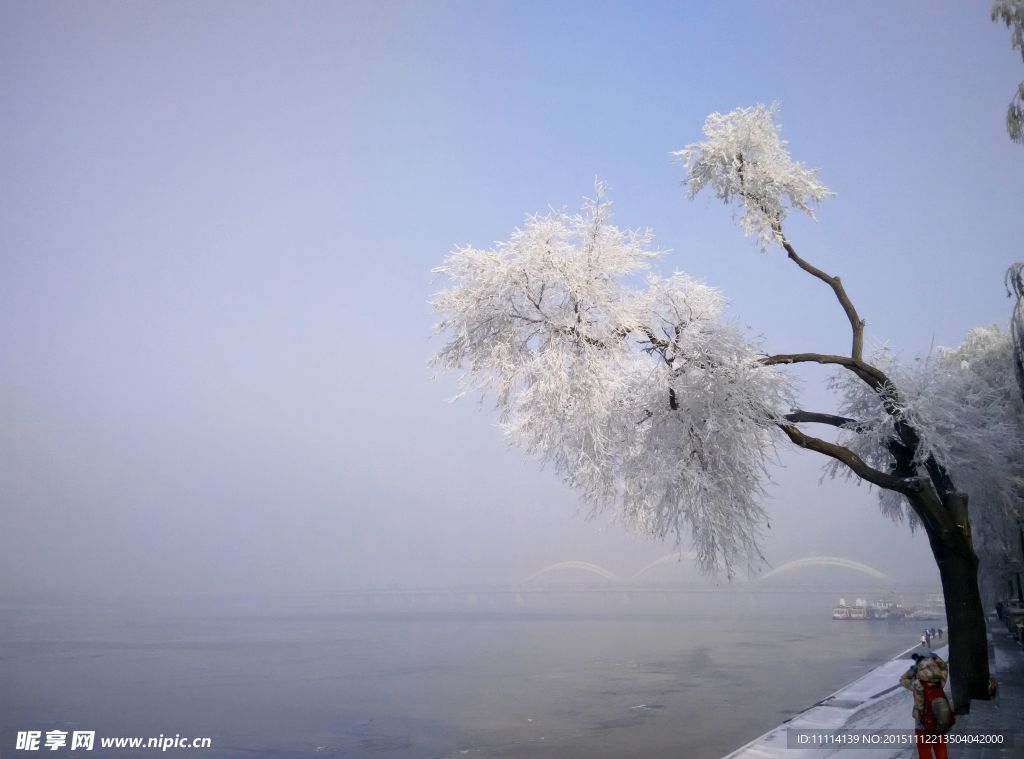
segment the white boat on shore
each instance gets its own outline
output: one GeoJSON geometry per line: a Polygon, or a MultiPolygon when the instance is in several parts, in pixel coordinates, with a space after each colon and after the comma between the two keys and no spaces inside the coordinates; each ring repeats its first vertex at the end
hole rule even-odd
{"type": "Polygon", "coordinates": [[[847,605],[845,599],[841,598],[838,605],[833,608],[832,618],[835,620],[865,620],[869,618],[869,608],[865,599],[860,598],[856,599],[853,605],[847,605]]]}

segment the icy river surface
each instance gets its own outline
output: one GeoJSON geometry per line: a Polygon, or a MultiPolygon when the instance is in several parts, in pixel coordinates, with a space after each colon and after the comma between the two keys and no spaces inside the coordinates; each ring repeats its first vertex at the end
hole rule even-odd
{"type": "MultiPolygon", "coordinates": [[[[96,731],[99,757],[98,736],[210,736],[212,750],[168,751],[166,755],[224,757],[521,757],[562,759],[616,757],[720,757],[824,697],[916,640],[922,623],[833,622],[830,597],[788,605],[770,597],[713,604],[667,596],[648,609],[620,601],[585,610],[511,608],[340,610],[327,601],[305,606],[218,603],[108,604],[50,606],[7,604],[0,609],[0,756],[13,756],[17,731],[96,731]]],[[[151,756],[160,752],[119,749],[109,756],[151,756]]]]}

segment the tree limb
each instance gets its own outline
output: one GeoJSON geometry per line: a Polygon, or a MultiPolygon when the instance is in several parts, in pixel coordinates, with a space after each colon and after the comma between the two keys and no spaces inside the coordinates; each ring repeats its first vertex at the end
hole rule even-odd
{"type": "Polygon", "coordinates": [[[859,423],[854,419],[832,414],[814,412],[810,412],[796,409],[783,417],[788,421],[794,423],[818,423],[825,424],[841,428],[846,428],[855,431],[860,431],[859,423]]]}
{"type": "Polygon", "coordinates": [[[670,343],[668,341],[657,338],[651,328],[645,325],[638,325],[636,329],[643,333],[651,344],[653,346],[662,350],[666,350],[670,347],[670,343]]]}
{"type": "MultiPolygon", "coordinates": [[[[873,468],[846,447],[807,435],[792,424],[778,423],[779,427],[796,446],[820,453],[843,463],[862,479],[879,487],[898,492],[905,496],[931,536],[941,539],[944,545],[966,558],[974,556],[969,539],[957,524],[957,516],[947,508],[946,499],[939,495],[929,479],[915,476],[912,472],[902,476],[885,473],[873,468]]],[[[801,414],[825,417],[832,416],[810,412],[795,412],[801,414]]]]}
{"type": "Polygon", "coordinates": [[[855,361],[862,362],[863,354],[863,337],[865,322],[860,318],[839,277],[829,275],[798,255],[795,249],[785,236],[782,230],[781,224],[776,221],[773,225],[777,238],[791,260],[800,268],[826,284],[833,290],[850,323],[852,331],[852,339],[851,358],[855,361]]]}
{"type": "MultiPolygon", "coordinates": [[[[894,419],[894,427],[898,440],[891,441],[888,447],[896,462],[897,471],[907,473],[915,470],[914,458],[920,443],[920,438],[916,430],[903,418],[900,408],[898,392],[885,373],[867,363],[844,356],[810,353],[797,354],[780,354],[763,358],[760,363],[767,366],[801,363],[817,363],[843,366],[853,372],[878,393],[885,409],[894,419]]],[[[949,473],[933,456],[929,456],[923,464],[941,499],[957,491],[949,473]]],[[[834,423],[821,419],[797,419],[786,416],[787,420],[793,422],[809,422],[834,423]]]]}
{"type": "Polygon", "coordinates": [[[839,355],[812,353],[801,353],[797,354],[779,354],[765,357],[760,361],[765,366],[804,363],[817,363],[825,365],[838,365],[847,368],[859,377],[874,390],[879,391],[887,387],[892,387],[892,383],[884,372],[858,359],[839,355]]]}
{"type": "Polygon", "coordinates": [[[910,495],[920,490],[924,486],[919,477],[898,477],[875,469],[846,447],[807,435],[792,424],[778,423],[779,427],[796,446],[823,454],[844,464],[861,478],[879,487],[910,495]]]}

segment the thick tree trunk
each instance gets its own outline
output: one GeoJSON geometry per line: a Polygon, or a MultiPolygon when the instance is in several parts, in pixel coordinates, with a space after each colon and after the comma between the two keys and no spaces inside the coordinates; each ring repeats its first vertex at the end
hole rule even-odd
{"type": "Polygon", "coordinates": [[[938,539],[932,538],[932,548],[940,572],[947,615],[951,692],[954,708],[958,714],[968,713],[971,699],[988,699],[988,645],[984,611],[978,584],[978,559],[974,556],[966,557],[952,550],[938,539]]]}
{"type": "MultiPolygon", "coordinates": [[[[1024,605],[1024,585],[1022,582],[1021,572],[1017,570],[1016,574],[1017,586],[1016,591],[1018,600],[1024,605]]],[[[1024,560],[1024,524],[1018,521],[1018,535],[1020,542],[1021,559],[1024,560]]]]}

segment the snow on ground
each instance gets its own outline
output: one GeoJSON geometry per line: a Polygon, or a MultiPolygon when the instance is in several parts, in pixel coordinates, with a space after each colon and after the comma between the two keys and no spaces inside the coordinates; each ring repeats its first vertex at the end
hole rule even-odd
{"type": "MultiPolygon", "coordinates": [[[[844,759],[903,759],[916,755],[914,746],[894,745],[889,748],[876,745],[863,748],[814,746],[806,748],[788,748],[788,730],[806,729],[831,730],[912,731],[914,727],[912,716],[913,699],[911,693],[899,686],[899,678],[911,664],[908,658],[912,648],[885,663],[779,726],[730,754],[723,759],[824,759],[829,756],[844,759]]],[[[946,659],[949,647],[942,647],[935,652],[946,659]]]]}

